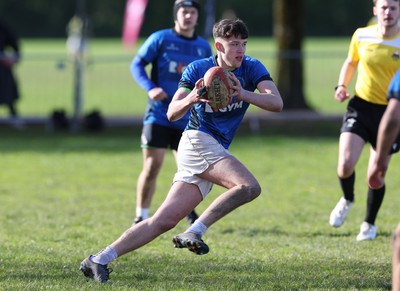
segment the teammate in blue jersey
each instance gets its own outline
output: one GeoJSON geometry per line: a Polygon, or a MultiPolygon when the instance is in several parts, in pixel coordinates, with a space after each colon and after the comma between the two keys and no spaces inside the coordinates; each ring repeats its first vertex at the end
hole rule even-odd
{"type": "Polygon", "coordinates": [[[283,105],[282,99],[267,69],[258,60],[245,56],[248,34],[246,24],[238,19],[224,19],[214,25],[213,34],[217,56],[191,63],[183,74],[179,87],[170,103],[167,115],[169,120],[176,121],[190,113],[190,120],[180,141],[177,153],[178,170],[166,199],[152,217],[132,226],[110,245],[95,255],[90,256],[83,260],[80,267],[85,276],[103,283],[109,279],[108,264],[116,258],[141,247],[172,228],[204,199],[214,183],[223,187],[227,190],[216,198],[186,232],[173,238],[174,247],[186,248],[199,255],[206,254],[209,250],[208,246],[203,242],[202,237],[207,228],[238,207],[253,200],[261,194],[261,188],[256,178],[245,166],[227,150],[249,105],[252,104],[268,111],[281,112],[283,105]],[[219,66],[230,70],[232,101],[227,107],[215,112],[209,107],[208,101],[201,96],[199,90],[202,86],[204,73],[212,66],[219,66]]]}
{"type": "MultiPolygon", "coordinates": [[[[371,170],[368,174],[368,182],[371,188],[380,188],[385,183],[384,178],[388,169],[389,164],[391,157],[391,149],[398,138],[400,130],[400,70],[398,70],[390,83],[387,95],[388,100],[388,104],[379,126],[378,133],[376,155],[371,170]]],[[[400,222],[394,232],[392,239],[392,290],[400,291],[400,222]]]]}
{"type": "MultiPolygon", "coordinates": [[[[213,55],[209,44],[206,40],[195,34],[195,28],[199,15],[199,2],[192,0],[176,0],[173,11],[175,22],[174,28],[161,30],[154,33],[144,42],[131,64],[131,72],[134,79],[148,94],[148,102],[144,118],[141,139],[141,144],[143,156],[143,167],[137,182],[136,197],[136,216],[134,224],[148,218],[150,205],[156,188],[156,181],[167,150],[171,149],[175,157],[181,135],[188,121],[188,115],[178,121],[172,122],[168,120],[166,115],[169,104],[176,90],[183,71],[192,61],[213,55]],[[151,63],[151,77],[146,73],[145,67],[151,63]]],[[[198,216],[193,210],[188,216],[189,223],[193,223],[198,216]]]]}

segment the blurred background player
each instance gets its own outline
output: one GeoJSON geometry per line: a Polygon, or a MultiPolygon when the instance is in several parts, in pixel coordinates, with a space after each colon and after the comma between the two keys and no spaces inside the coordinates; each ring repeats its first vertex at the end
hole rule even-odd
{"type": "Polygon", "coordinates": [[[11,121],[16,127],[20,128],[23,126],[22,122],[18,117],[18,113],[16,107],[16,103],[19,98],[19,94],[18,85],[13,73],[13,69],[20,59],[20,51],[18,38],[14,31],[4,22],[0,20],[0,104],[5,104],[8,108],[11,121]]]}
{"type": "MultiPolygon", "coordinates": [[[[149,217],[149,209],[156,187],[156,181],[164,160],[167,149],[171,149],[175,157],[181,135],[188,121],[188,115],[176,122],[170,122],[166,115],[169,104],[176,90],[183,71],[192,61],[212,55],[211,47],[206,40],[195,34],[195,28],[198,22],[200,10],[200,4],[194,0],[176,0],[173,9],[175,27],[155,32],[145,41],[134,58],[131,65],[131,72],[134,79],[148,94],[148,103],[144,117],[141,139],[141,144],[143,155],[143,167],[137,182],[136,197],[136,215],[135,224],[149,217]],[[146,74],[145,67],[151,63],[151,78],[146,74]]],[[[189,223],[193,223],[198,215],[193,211],[188,217],[189,223]]]]}
{"type": "MultiPolygon", "coordinates": [[[[335,98],[341,103],[350,97],[347,88],[358,68],[358,73],[355,88],[355,96],[349,100],[346,114],[344,115],[339,142],[339,154],[337,171],[343,195],[331,213],[329,223],[334,227],[340,227],[344,222],[354,202],[355,166],[358,161],[365,144],[370,143],[370,154],[368,172],[370,172],[376,155],[376,143],[379,124],[387,104],[386,94],[390,82],[395,73],[400,67],[400,37],[399,28],[397,24],[400,16],[400,0],[374,0],[373,13],[377,18],[378,24],[357,29],[353,35],[350,45],[348,55],[341,69],[339,77],[338,84],[335,89],[335,98]]],[[[376,239],[377,229],[374,224],[385,194],[385,184],[379,188],[373,189],[368,186],[366,214],[357,237],[357,241],[372,240],[376,239]]],[[[399,148],[392,148],[392,152],[397,152],[399,148]]]]}

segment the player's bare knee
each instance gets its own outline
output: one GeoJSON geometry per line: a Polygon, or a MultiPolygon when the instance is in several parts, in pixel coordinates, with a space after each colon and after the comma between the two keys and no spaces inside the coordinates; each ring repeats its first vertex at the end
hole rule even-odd
{"type": "Polygon", "coordinates": [[[257,198],[261,193],[261,185],[260,187],[259,183],[254,184],[251,188],[251,191],[254,198],[253,199],[257,198]]]}
{"type": "Polygon", "coordinates": [[[337,173],[340,178],[346,178],[350,176],[351,176],[354,171],[354,166],[352,164],[348,163],[344,163],[340,165],[339,166],[338,164],[337,173]]]}
{"type": "Polygon", "coordinates": [[[259,184],[257,183],[252,183],[254,184],[246,185],[242,185],[242,189],[246,194],[246,202],[249,202],[253,200],[258,197],[261,193],[261,188],[259,184]]]}
{"type": "Polygon", "coordinates": [[[157,177],[160,170],[161,165],[157,164],[152,164],[151,166],[147,168],[146,173],[146,178],[148,179],[152,179],[157,177]]]}

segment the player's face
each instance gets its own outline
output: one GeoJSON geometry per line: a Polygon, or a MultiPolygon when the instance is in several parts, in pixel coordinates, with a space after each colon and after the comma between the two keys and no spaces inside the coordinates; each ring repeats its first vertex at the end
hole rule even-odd
{"type": "Polygon", "coordinates": [[[175,22],[175,29],[179,32],[181,32],[194,31],[198,18],[198,11],[196,8],[192,7],[182,7],[178,9],[177,14],[177,18],[175,22]]]}
{"type": "Polygon", "coordinates": [[[220,57],[221,64],[223,67],[232,69],[240,67],[244,57],[246,50],[247,43],[247,39],[243,39],[235,37],[232,37],[228,39],[218,39],[216,43],[216,47],[218,52],[219,52],[218,56],[220,57]]]}
{"type": "Polygon", "coordinates": [[[400,3],[399,1],[389,0],[378,0],[375,5],[373,10],[374,14],[377,18],[379,26],[380,25],[386,27],[392,27],[398,25],[398,21],[400,16],[400,3]]]}

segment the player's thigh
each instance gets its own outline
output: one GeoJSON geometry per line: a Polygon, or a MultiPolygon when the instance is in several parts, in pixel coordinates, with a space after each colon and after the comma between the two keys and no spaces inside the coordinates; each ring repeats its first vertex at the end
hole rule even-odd
{"type": "Polygon", "coordinates": [[[233,156],[229,156],[211,165],[206,171],[199,176],[213,183],[224,187],[229,189],[238,185],[242,185],[257,186],[258,182],[252,173],[237,159],[233,156]]]}
{"type": "Polygon", "coordinates": [[[339,147],[339,165],[344,164],[354,166],[358,161],[364,146],[365,142],[361,137],[356,134],[348,132],[344,132],[340,134],[339,147]]]}
{"type": "Polygon", "coordinates": [[[154,215],[154,217],[163,220],[171,220],[177,222],[179,221],[191,212],[203,199],[200,191],[198,187],[194,184],[179,181],[173,183],[168,194],[166,198],[154,215]]]}
{"type": "Polygon", "coordinates": [[[142,150],[143,156],[143,160],[144,168],[148,169],[150,171],[154,171],[155,169],[159,169],[162,165],[165,157],[166,149],[158,148],[143,148],[142,150]]]}

